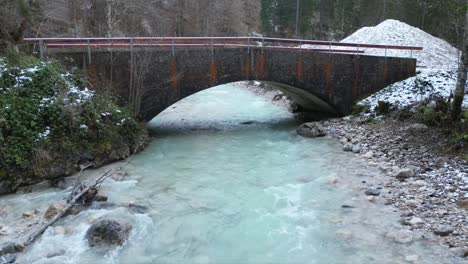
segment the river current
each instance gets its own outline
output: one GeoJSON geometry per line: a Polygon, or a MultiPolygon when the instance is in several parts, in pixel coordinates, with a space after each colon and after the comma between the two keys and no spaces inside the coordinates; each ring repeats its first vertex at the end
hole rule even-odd
{"type": "MultiPolygon", "coordinates": [[[[238,85],[230,84],[204,91],[179,102],[155,118],[149,125],[155,139],[143,152],[136,155],[126,170],[129,176],[123,181],[107,180],[102,189],[113,204],[132,203],[147,207],[144,214],[135,214],[122,207],[98,207],[60,221],[56,226],[47,230],[44,236],[19,257],[19,263],[209,263],[217,264],[278,263],[377,263],[381,264],[405,263],[408,256],[418,255],[418,263],[457,263],[451,260],[438,258],[432,247],[421,242],[398,244],[387,234],[399,229],[397,212],[378,203],[369,202],[358,186],[359,178],[380,173],[375,169],[370,168],[352,154],[343,152],[339,143],[330,138],[308,139],[297,136],[295,132],[297,125],[292,115],[286,109],[252,93],[238,85]],[[105,253],[89,248],[84,236],[91,223],[103,216],[127,221],[133,225],[129,240],[121,247],[105,253]]],[[[68,195],[67,191],[50,189],[41,192],[3,197],[0,201],[0,205],[12,207],[14,211],[1,219],[6,222],[18,219],[25,210],[36,208],[46,209],[47,205],[68,195]]],[[[92,173],[103,172],[103,168],[92,173]]]]}

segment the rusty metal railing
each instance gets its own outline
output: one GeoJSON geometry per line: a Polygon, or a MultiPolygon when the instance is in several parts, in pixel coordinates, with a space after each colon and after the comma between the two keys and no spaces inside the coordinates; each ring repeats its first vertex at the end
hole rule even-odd
{"type": "Polygon", "coordinates": [[[29,44],[38,44],[41,56],[43,56],[46,49],[126,49],[143,48],[174,49],[219,49],[238,48],[270,50],[288,50],[304,52],[354,53],[359,54],[365,53],[365,48],[380,49],[385,49],[385,55],[387,50],[403,50],[410,51],[410,57],[412,57],[414,51],[422,51],[423,47],[407,46],[348,43],[329,41],[322,41],[298,39],[270,38],[262,37],[118,37],[114,38],[25,38],[22,43],[29,44]]]}

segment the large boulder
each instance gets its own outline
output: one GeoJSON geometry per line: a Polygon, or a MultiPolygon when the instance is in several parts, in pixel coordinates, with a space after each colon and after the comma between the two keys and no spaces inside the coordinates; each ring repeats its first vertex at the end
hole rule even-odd
{"type": "Polygon", "coordinates": [[[85,237],[86,238],[90,247],[96,247],[107,248],[115,246],[121,246],[128,239],[132,226],[127,223],[122,223],[115,220],[103,219],[93,224],[87,231],[85,237]]]}
{"type": "Polygon", "coordinates": [[[309,123],[305,123],[300,126],[297,130],[297,134],[304,137],[314,138],[318,137],[322,137],[326,135],[325,131],[322,126],[319,123],[313,122],[309,123]]]}

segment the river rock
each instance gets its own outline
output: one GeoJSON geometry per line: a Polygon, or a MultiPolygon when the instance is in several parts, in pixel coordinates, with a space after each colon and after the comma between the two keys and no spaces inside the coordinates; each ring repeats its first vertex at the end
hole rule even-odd
{"type": "Polygon", "coordinates": [[[434,234],[441,236],[447,236],[454,232],[454,228],[450,226],[446,225],[438,225],[434,230],[434,234]]]}
{"type": "Polygon", "coordinates": [[[128,239],[132,226],[127,223],[121,223],[115,220],[102,219],[95,223],[87,230],[85,238],[86,238],[90,247],[98,247],[105,248],[115,246],[121,246],[128,239]]]}
{"type": "Polygon", "coordinates": [[[405,244],[410,243],[413,241],[413,237],[414,235],[412,231],[408,230],[399,230],[394,236],[395,241],[398,243],[400,243],[405,244]]]}
{"type": "Polygon", "coordinates": [[[457,200],[457,204],[460,208],[467,209],[468,209],[468,199],[462,199],[458,201],[457,200]]]}
{"type": "Polygon", "coordinates": [[[348,143],[349,144],[345,144],[343,147],[343,150],[347,152],[352,152],[353,148],[353,145],[348,143]]]}
{"type": "Polygon", "coordinates": [[[128,209],[130,213],[135,214],[144,214],[148,211],[148,207],[140,205],[132,204],[128,204],[128,209]]]}
{"type": "Polygon", "coordinates": [[[404,180],[408,178],[414,177],[415,175],[415,174],[414,170],[407,168],[406,168],[398,171],[395,175],[396,178],[400,180],[404,180]]]}
{"type": "Polygon", "coordinates": [[[56,203],[49,206],[49,207],[45,213],[44,216],[45,219],[48,220],[52,219],[55,216],[62,210],[66,207],[65,206],[63,203],[56,203]]]}
{"type": "Polygon", "coordinates": [[[95,196],[94,200],[97,202],[106,202],[108,201],[108,197],[106,195],[99,193],[95,196]]]}
{"type": "Polygon", "coordinates": [[[35,218],[36,216],[36,210],[34,211],[27,211],[22,214],[23,217],[26,218],[35,218]]]}
{"type": "Polygon", "coordinates": [[[374,157],[374,152],[373,151],[369,151],[363,155],[363,157],[369,159],[373,157],[374,157]]]}
{"type": "Polygon", "coordinates": [[[408,129],[413,130],[424,130],[428,129],[428,126],[424,124],[423,124],[415,123],[417,124],[413,124],[407,127],[408,129]]]}
{"type": "Polygon", "coordinates": [[[368,190],[364,193],[368,196],[379,196],[381,193],[381,191],[377,189],[370,189],[368,190]]]}
{"type": "Polygon", "coordinates": [[[422,219],[417,217],[413,217],[409,222],[410,225],[415,226],[420,225],[424,223],[424,219],[423,221],[422,219]]]}
{"type": "Polygon", "coordinates": [[[361,146],[359,145],[355,145],[354,147],[353,145],[352,152],[358,154],[361,152],[361,146]]]}
{"type": "Polygon", "coordinates": [[[49,253],[46,256],[46,258],[52,258],[65,255],[66,251],[63,249],[59,249],[59,250],[49,253]]]}
{"type": "Polygon", "coordinates": [[[0,256],[3,255],[8,254],[12,254],[16,253],[21,252],[24,250],[24,245],[22,244],[18,244],[11,242],[7,242],[0,245],[0,256]]]}
{"type": "Polygon", "coordinates": [[[324,128],[318,123],[314,122],[310,122],[312,123],[305,123],[300,126],[297,130],[297,134],[303,137],[314,138],[318,137],[322,137],[326,135],[324,128]]]}
{"type": "Polygon", "coordinates": [[[0,257],[0,264],[11,264],[16,262],[16,255],[12,254],[7,254],[0,257]]]}

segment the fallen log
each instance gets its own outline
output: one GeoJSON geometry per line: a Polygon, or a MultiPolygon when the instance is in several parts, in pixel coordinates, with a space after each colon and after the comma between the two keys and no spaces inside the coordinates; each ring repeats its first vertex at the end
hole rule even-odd
{"type": "Polygon", "coordinates": [[[40,236],[45,232],[45,230],[56,222],[66,214],[72,207],[76,205],[77,201],[79,200],[86,194],[91,190],[97,189],[102,183],[106,179],[111,176],[116,172],[123,168],[118,168],[120,169],[110,174],[112,170],[108,170],[96,180],[94,184],[90,186],[86,187],[79,193],[73,197],[61,211],[32,234],[21,244],[26,247],[32,243],[40,236]]]}

